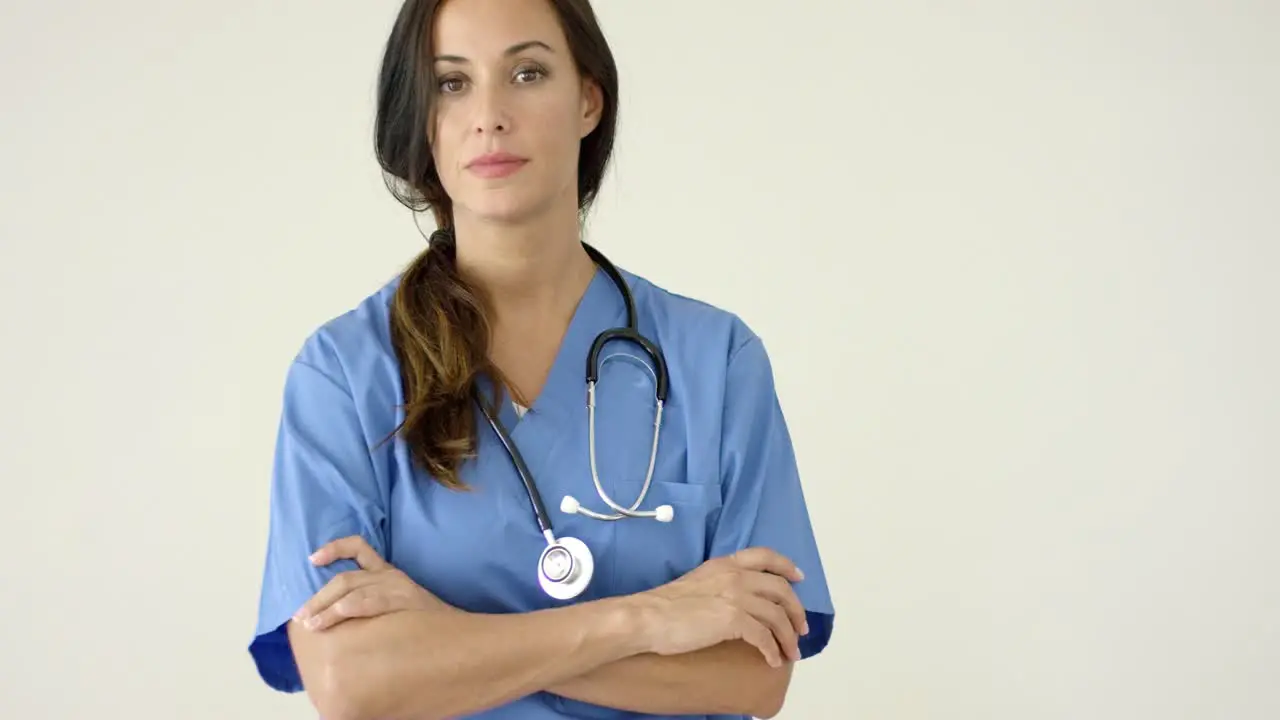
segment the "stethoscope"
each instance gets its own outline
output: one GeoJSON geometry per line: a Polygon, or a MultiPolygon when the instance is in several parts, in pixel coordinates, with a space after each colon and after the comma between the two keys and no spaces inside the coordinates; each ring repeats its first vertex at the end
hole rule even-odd
{"type": "MultiPolygon", "coordinates": [[[[565,495],[559,507],[566,514],[579,514],[596,520],[614,521],[626,518],[647,518],[670,523],[675,513],[671,505],[662,505],[650,511],[639,510],[651,484],[655,465],[663,412],[668,390],[667,367],[661,349],[638,332],[635,304],[629,288],[616,267],[601,253],[590,245],[582,243],[594,263],[606,272],[624,300],[627,315],[626,326],[608,329],[598,334],[591,345],[586,364],[589,458],[592,478],[599,498],[614,512],[599,512],[584,507],[573,496],[565,495]],[[656,406],[653,437],[645,481],[635,502],[626,508],[614,501],[604,489],[599,476],[595,446],[595,408],[600,356],[605,344],[615,340],[629,341],[641,347],[653,364],[656,406]]],[[[559,601],[575,598],[587,588],[594,571],[594,560],[589,547],[577,537],[556,537],[550,517],[523,457],[503,426],[484,404],[480,403],[483,412],[507,451],[525,488],[539,527],[547,543],[538,560],[538,582],[545,593],[559,601]]]]}

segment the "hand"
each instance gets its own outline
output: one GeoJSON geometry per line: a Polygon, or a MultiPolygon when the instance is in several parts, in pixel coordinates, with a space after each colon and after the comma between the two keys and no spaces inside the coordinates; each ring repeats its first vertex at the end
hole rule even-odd
{"type": "Polygon", "coordinates": [[[725,641],[742,640],[758,648],[771,666],[778,667],[785,661],[799,661],[798,636],[808,633],[805,611],[790,583],[802,580],[803,575],[790,560],[767,548],[750,548],[728,556],[712,559],[677,580],[637,595],[652,618],[651,649],[657,654],[670,655],[696,651],[725,641]]]}
{"type": "Polygon", "coordinates": [[[354,559],[361,569],[342,573],[334,577],[293,616],[309,630],[324,630],[352,618],[367,618],[398,611],[446,608],[450,607],[425,589],[415,583],[407,575],[384,560],[361,536],[355,535],[332,541],[315,552],[309,559],[316,566],[328,565],[340,559],[354,559]]]}

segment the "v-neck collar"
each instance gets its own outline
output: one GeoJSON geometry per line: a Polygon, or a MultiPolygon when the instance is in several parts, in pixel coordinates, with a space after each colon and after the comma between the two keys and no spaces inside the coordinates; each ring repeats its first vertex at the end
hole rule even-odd
{"type": "Polygon", "coordinates": [[[577,410],[585,407],[587,358],[592,344],[599,332],[625,323],[625,304],[618,289],[604,270],[598,267],[577,306],[540,393],[529,410],[529,415],[553,414],[568,410],[577,410]]]}
{"type": "MultiPolygon", "coordinates": [[[[598,267],[579,301],[561,342],[542,388],[537,397],[522,417],[513,406],[511,396],[504,392],[500,397],[498,420],[515,437],[521,428],[541,418],[551,419],[582,410],[586,403],[586,364],[591,345],[601,331],[624,324],[626,320],[626,305],[619,290],[605,271],[598,267]]],[[[482,385],[484,393],[491,397],[496,388],[485,381],[482,385]]],[[[627,274],[620,272],[625,282],[627,274]]]]}
{"type": "MultiPolygon", "coordinates": [[[[562,339],[541,391],[522,417],[516,412],[509,395],[503,393],[498,419],[507,432],[540,490],[546,495],[564,479],[547,478],[549,473],[570,471],[562,456],[564,444],[586,430],[586,373],[588,352],[597,335],[605,330],[626,323],[626,307],[621,294],[606,272],[598,268],[577,306],[562,339]]],[[[537,532],[536,525],[530,524],[530,532],[537,532]]],[[[495,389],[486,383],[487,391],[495,389]]]]}

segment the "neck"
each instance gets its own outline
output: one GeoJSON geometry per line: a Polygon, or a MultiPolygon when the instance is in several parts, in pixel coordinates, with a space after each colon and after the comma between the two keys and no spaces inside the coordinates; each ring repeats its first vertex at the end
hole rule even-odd
{"type": "Polygon", "coordinates": [[[558,315],[576,305],[597,269],[581,245],[576,212],[565,216],[550,215],[527,223],[504,225],[483,222],[464,216],[455,217],[456,257],[458,271],[469,281],[483,289],[499,321],[513,316],[558,315]]]}

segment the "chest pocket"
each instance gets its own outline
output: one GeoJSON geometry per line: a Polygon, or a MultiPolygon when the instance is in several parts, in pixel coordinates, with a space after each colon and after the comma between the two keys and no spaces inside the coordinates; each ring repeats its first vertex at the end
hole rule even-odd
{"type": "MultiPolygon", "coordinates": [[[[629,594],[662,585],[697,567],[706,559],[710,534],[721,504],[720,487],[716,478],[691,477],[690,467],[706,466],[691,461],[691,455],[718,452],[717,448],[691,447],[685,413],[678,397],[671,396],[664,408],[652,478],[639,510],[652,511],[663,504],[673,507],[673,520],[664,523],[652,518],[625,518],[605,523],[591,519],[593,524],[610,526],[596,531],[607,537],[607,559],[604,565],[611,594],[629,594]]],[[[655,375],[644,353],[622,343],[602,358],[597,397],[595,444],[600,483],[616,504],[630,508],[643,489],[653,447],[655,411],[655,375]]],[[[612,512],[595,494],[589,478],[582,497],[584,504],[598,511],[612,512]]]]}
{"type": "MultiPolygon", "coordinates": [[[[656,479],[651,483],[641,510],[652,510],[661,505],[670,505],[673,510],[672,520],[666,523],[650,518],[626,518],[615,522],[614,540],[610,548],[613,585],[620,594],[629,594],[650,589],[669,582],[694,569],[706,559],[713,525],[720,508],[719,485],[656,479]]],[[[627,507],[641,491],[643,482],[620,483],[618,502],[627,507]]]]}

